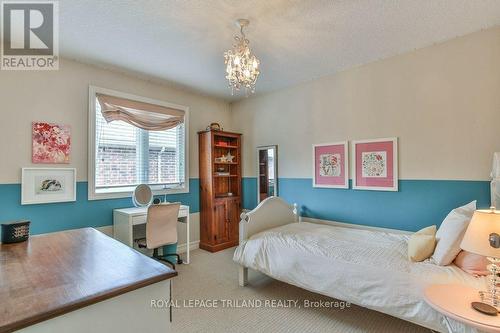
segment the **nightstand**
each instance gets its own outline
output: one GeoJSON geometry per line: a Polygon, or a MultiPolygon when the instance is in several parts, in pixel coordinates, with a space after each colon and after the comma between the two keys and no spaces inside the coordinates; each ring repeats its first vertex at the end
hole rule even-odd
{"type": "Polygon", "coordinates": [[[476,301],[480,301],[478,290],[463,285],[455,284],[434,284],[426,288],[424,293],[426,302],[434,309],[439,312],[444,316],[445,322],[449,332],[454,333],[449,322],[449,318],[453,319],[484,332],[500,332],[500,314],[496,316],[491,316],[483,314],[475,310],[471,306],[471,302],[476,301]]]}

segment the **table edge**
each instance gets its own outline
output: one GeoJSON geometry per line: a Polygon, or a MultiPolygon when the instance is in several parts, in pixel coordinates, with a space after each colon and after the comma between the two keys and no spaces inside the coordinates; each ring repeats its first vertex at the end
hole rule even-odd
{"type": "MultiPolygon", "coordinates": [[[[123,212],[124,210],[131,209],[137,209],[142,208],[146,209],[148,207],[124,207],[120,208],[114,208],[113,211],[123,212]]],[[[181,204],[179,210],[186,210],[190,208],[190,206],[189,205],[185,205],[181,204]]]]}
{"type": "MultiPolygon", "coordinates": [[[[491,329],[500,330],[500,326],[494,326],[479,322],[459,315],[451,312],[437,305],[429,299],[427,293],[427,289],[435,285],[440,285],[438,284],[431,284],[424,289],[424,299],[427,304],[433,309],[438,312],[442,315],[449,317],[453,319],[461,322],[467,325],[473,326],[476,328],[489,330],[491,329]]],[[[452,285],[454,284],[449,284],[452,285]]]]}
{"type": "Polygon", "coordinates": [[[19,320],[14,322],[7,323],[6,325],[0,326],[0,333],[8,333],[37,324],[39,323],[94,304],[147,286],[170,279],[178,275],[177,271],[173,270],[139,281],[95,294],[57,307],[19,320]]]}

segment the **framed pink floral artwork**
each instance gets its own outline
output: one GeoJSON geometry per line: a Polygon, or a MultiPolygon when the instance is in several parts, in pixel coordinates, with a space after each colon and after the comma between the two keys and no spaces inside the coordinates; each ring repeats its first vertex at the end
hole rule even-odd
{"type": "Polygon", "coordinates": [[[347,141],[334,143],[322,144],[313,145],[313,187],[342,188],[349,188],[348,177],[348,146],[347,141]]]}
{"type": "Polygon", "coordinates": [[[43,122],[32,122],[32,162],[38,164],[68,164],[70,160],[71,139],[70,130],[70,126],[66,125],[61,125],[43,122]]]}
{"type": "Polygon", "coordinates": [[[352,141],[354,156],[354,161],[355,171],[353,177],[353,189],[388,191],[398,191],[398,165],[397,142],[397,138],[387,138],[383,139],[352,141]]]}

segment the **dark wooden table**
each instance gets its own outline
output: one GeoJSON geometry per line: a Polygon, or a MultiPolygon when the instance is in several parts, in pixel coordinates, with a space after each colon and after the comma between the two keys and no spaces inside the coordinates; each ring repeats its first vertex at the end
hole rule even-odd
{"type": "Polygon", "coordinates": [[[14,331],[66,313],[176,276],[177,272],[154,260],[149,258],[92,228],[86,228],[29,237],[31,238],[26,242],[14,244],[0,244],[0,333],[14,331]]]}

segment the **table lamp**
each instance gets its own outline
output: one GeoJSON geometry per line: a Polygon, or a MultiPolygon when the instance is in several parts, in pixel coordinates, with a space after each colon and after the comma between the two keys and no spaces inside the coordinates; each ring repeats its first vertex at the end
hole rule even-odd
{"type": "Polygon", "coordinates": [[[500,281],[500,212],[491,206],[490,210],[479,210],[475,211],[460,246],[463,250],[487,257],[491,264],[487,265],[490,273],[488,276],[488,290],[484,293],[480,292],[482,302],[473,302],[472,307],[481,312],[493,315],[497,314],[497,310],[500,303],[500,288],[496,288],[500,281]]]}

